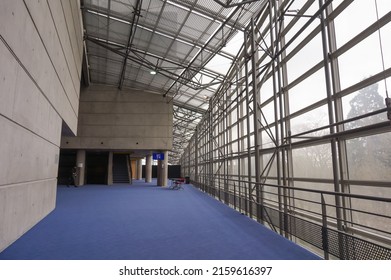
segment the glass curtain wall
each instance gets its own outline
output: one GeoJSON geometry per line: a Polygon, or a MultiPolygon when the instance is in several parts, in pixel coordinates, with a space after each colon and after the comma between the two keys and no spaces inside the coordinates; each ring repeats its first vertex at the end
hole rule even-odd
{"type": "Polygon", "coordinates": [[[198,126],[180,160],[184,176],[190,176],[191,182],[202,190],[282,235],[329,259],[391,259],[391,145],[390,104],[387,87],[391,87],[391,2],[384,0],[337,1],[323,0],[268,1],[243,32],[243,46],[231,68],[228,77],[210,101],[209,109],[198,126]]]}

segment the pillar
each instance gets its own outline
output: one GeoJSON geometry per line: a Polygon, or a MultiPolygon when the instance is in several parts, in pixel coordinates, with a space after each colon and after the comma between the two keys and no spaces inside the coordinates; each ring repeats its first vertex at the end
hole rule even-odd
{"type": "Polygon", "coordinates": [[[161,176],[162,172],[162,161],[160,160],[158,160],[157,169],[157,186],[162,186],[162,174],[161,176]]]}
{"type": "Polygon", "coordinates": [[[77,152],[76,159],[77,177],[76,175],[75,184],[77,186],[83,186],[85,181],[85,171],[86,155],[86,151],[84,150],[78,150],[77,152]]]}
{"type": "Polygon", "coordinates": [[[137,174],[136,178],[137,180],[141,180],[142,178],[142,159],[138,159],[137,162],[137,174]]]}
{"type": "Polygon", "coordinates": [[[167,186],[168,184],[168,151],[165,151],[164,154],[164,158],[163,162],[164,162],[162,169],[163,169],[162,178],[162,186],[167,186]]]}
{"type": "Polygon", "coordinates": [[[160,186],[167,186],[168,182],[168,151],[164,151],[164,159],[158,161],[158,178],[157,185],[160,186]]]}
{"type": "Polygon", "coordinates": [[[108,180],[107,184],[110,185],[114,184],[113,183],[113,152],[109,152],[108,165],[108,180]]]}
{"type": "Polygon", "coordinates": [[[145,176],[145,182],[148,183],[152,182],[152,155],[147,155],[146,158],[145,176]]]}

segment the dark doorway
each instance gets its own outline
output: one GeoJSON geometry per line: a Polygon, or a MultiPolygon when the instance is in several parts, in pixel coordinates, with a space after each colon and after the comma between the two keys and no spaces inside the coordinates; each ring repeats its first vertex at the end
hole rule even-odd
{"type": "Polygon", "coordinates": [[[86,183],[89,184],[105,184],[105,186],[108,182],[108,160],[109,156],[108,152],[87,152],[86,155],[86,183]]]}
{"type": "Polygon", "coordinates": [[[168,178],[180,178],[181,176],[181,166],[179,165],[169,165],[168,168],[168,178]]]}
{"type": "MultiPolygon", "coordinates": [[[[168,168],[168,178],[180,178],[181,176],[181,166],[179,165],[169,165],[168,168]]],[[[154,165],[152,167],[152,178],[157,178],[157,167],[158,166],[154,165]]],[[[142,168],[142,177],[145,178],[145,165],[143,165],[142,168]]]]}
{"type": "Polygon", "coordinates": [[[70,181],[71,183],[72,174],[72,170],[76,165],[76,151],[74,150],[66,150],[62,149],[61,151],[60,149],[59,165],[58,170],[58,184],[61,185],[65,185],[69,184],[70,181]]]}

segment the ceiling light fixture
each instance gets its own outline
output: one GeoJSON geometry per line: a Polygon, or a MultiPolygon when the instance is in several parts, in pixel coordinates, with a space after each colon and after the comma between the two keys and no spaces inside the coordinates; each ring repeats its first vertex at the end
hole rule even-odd
{"type": "Polygon", "coordinates": [[[150,73],[152,75],[156,75],[157,74],[156,70],[151,70],[150,73]]]}

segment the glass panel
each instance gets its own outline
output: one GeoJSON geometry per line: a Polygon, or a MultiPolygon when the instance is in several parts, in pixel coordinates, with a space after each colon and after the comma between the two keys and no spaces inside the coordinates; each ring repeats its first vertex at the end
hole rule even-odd
{"type": "MultiPolygon", "coordinates": [[[[379,84],[373,84],[354,93],[350,95],[343,98],[343,107],[346,119],[348,119],[364,115],[364,114],[377,111],[386,107],[384,101],[385,96],[380,93],[379,88],[379,84]]],[[[387,115],[388,114],[384,113],[379,114],[360,119],[347,124],[346,123],[346,128],[349,129],[360,127],[385,121],[387,120],[387,115]]]]}
{"type": "Polygon", "coordinates": [[[323,68],[318,71],[299,84],[292,88],[289,92],[289,101],[291,113],[293,113],[327,97],[325,83],[325,76],[323,68]]]}
{"type": "Polygon", "coordinates": [[[263,126],[265,126],[269,125],[274,122],[275,122],[275,118],[274,114],[275,114],[274,106],[274,102],[271,102],[261,109],[262,111],[259,117],[263,126]]]}
{"type": "Polygon", "coordinates": [[[238,135],[237,132],[238,126],[235,124],[236,125],[232,126],[231,131],[231,140],[233,141],[238,139],[238,135]]]}
{"type": "MultiPolygon", "coordinates": [[[[266,177],[277,177],[277,170],[276,157],[273,157],[273,154],[264,154],[266,155],[262,155],[263,166],[261,166],[262,170],[261,169],[261,174],[263,171],[263,176],[266,177]]],[[[268,181],[267,179],[266,183],[270,183],[269,179],[268,181]]]]}
{"type": "Polygon", "coordinates": [[[391,152],[390,148],[391,146],[391,133],[385,133],[376,135],[352,139],[347,141],[347,153],[349,168],[349,173],[350,179],[355,180],[391,181],[391,152]]]}
{"type": "MultiPolygon", "coordinates": [[[[391,220],[390,216],[391,210],[391,204],[383,202],[366,200],[360,199],[351,199],[351,208],[356,210],[352,212],[352,218],[353,222],[358,224],[363,225],[370,228],[364,228],[364,230],[374,232],[381,230],[391,232],[391,220]],[[373,215],[368,214],[360,212],[359,211],[374,213],[373,215]],[[381,217],[378,215],[388,215],[388,217],[381,217]]],[[[365,186],[357,186],[355,185],[350,187],[352,193],[362,195],[372,196],[379,197],[391,198],[391,189],[384,187],[376,187],[367,185],[365,186]]],[[[391,237],[391,234],[388,234],[388,237],[391,237]]]]}
{"type": "MultiPolygon", "coordinates": [[[[370,25],[376,21],[375,1],[371,0],[362,0],[358,1],[353,1],[335,20],[336,29],[337,43],[338,47],[340,47],[350,40],[370,25]]],[[[380,2],[391,2],[389,1],[377,1],[380,2]]]]}
{"type": "Polygon", "coordinates": [[[332,161],[331,148],[329,144],[320,145],[307,147],[298,149],[294,149],[292,152],[293,156],[293,169],[295,177],[312,178],[319,178],[330,179],[333,177],[332,168],[332,161]]]}
{"type": "MultiPolygon", "coordinates": [[[[327,125],[329,123],[327,106],[325,105],[321,107],[291,119],[291,134],[293,135],[297,134],[317,128],[327,125]]],[[[324,135],[328,129],[326,130],[320,130],[316,132],[304,135],[310,137],[324,135]]],[[[295,140],[301,140],[299,139],[292,139],[295,140]]]]}
{"type": "MultiPolygon", "coordinates": [[[[309,33],[313,31],[314,28],[319,25],[319,21],[314,20],[300,35],[299,35],[287,49],[287,53],[288,53],[298,45],[309,33]]],[[[287,43],[291,40],[293,36],[295,36],[298,31],[307,23],[309,19],[305,17],[300,17],[291,30],[287,33],[286,40],[287,43]]],[[[289,10],[293,10],[291,11],[297,10],[302,8],[304,4],[308,2],[307,0],[299,0],[301,1],[295,0],[289,10]]],[[[314,2],[308,10],[303,13],[306,15],[312,15],[316,12],[317,12],[319,8],[319,4],[318,1],[314,1],[314,2]]],[[[294,12],[289,13],[295,15],[296,13],[294,12]]]]}
{"type": "Polygon", "coordinates": [[[262,84],[260,90],[261,94],[260,95],[261,103],[265,102],[266,101],[271,97],[274,95],[273,82],[273,80],[271,76],[269,79],[262,84]]]}
{"type": "MultiPolygon", "coordinates": [[[[299,214],[303,210],[313,212],[309,215],[319,215],[318,218],[319,218],[322,212],[321,205],[321,194],[312,192],[294,190],[294,195],[296,199],[294,203],[296,211],[299,214]]],[[[299,182],[295,181],[295,187],[307,189],[311,190],[313,189],[321,191],[334,191],[333,185],[324,183],[306,182],[299,182]]],[[[335,200],[334,196],[324,195],[325,201],[329,206],[327,206],[326,210],[328,217],[336,217],[336,209],[331,205],[335,205],[335,200]]]]}
{"type": "Polygon", "coordinates": [[[375,33],[346,52],[339,57],[339,64],[341,79],[341,88],[343,89],[348,87],[359,82],[364,79],[376,74],[382,71],[382,63],[380,50],[379,46],[378,35],[379,34],[375,33]]]}
{"type": "Polygon", "coordinates": [[[271,129],[271,130],[264,131],[261,133],[262,137],[262,142],[261,148],[264,149],[274,147],[276,146],[274,141],[275,137],[275,130],[273,126],[271,129]]]}
{"type": "Polygon", "coordinates": [[[298,78],[311,68],[323,60],[322,43],[320,34],[319,34],[308,43],[296,54],[289,60],[288,65],[288,69],[289,81],[291,82],[298,78]]]}

